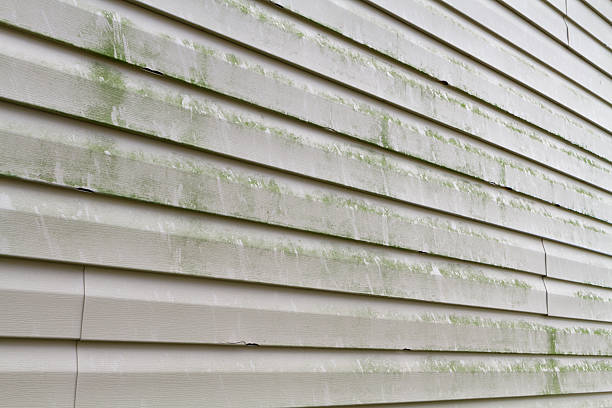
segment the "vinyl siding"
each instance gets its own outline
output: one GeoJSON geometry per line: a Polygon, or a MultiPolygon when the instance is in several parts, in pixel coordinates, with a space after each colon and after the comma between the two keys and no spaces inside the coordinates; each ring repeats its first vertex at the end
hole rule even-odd
{"type": "Polygon", "coordinates": [[[512,0],[455,1],[395,0],[186,0],[182,1],[8,0],[0,4],[0,264],[0,407],[407,407],[612,407],[612,65],[610,11],[605,2],[580,0],[524,2],[512,0]]]}

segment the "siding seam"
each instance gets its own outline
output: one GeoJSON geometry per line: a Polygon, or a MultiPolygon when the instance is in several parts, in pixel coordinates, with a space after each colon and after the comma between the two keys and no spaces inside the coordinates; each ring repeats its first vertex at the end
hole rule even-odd
{"type": "Polygon", "coordinates": [[[567,23],[567,14],[568,9],[567,0],[564,1],[565,7],[565,12],[562,18],[563,18],[564,23],[566,28],[566,36],[567,46],[571,48],[569,38],[569,27],[567,23]]]}
{"type": "Polygon", "coordinates": [[[75,380],[74,387],[73,404],[73,408],[76,408],[76,400],[77,395],[78,377],[79,366],[78,357],[78,345],[80,340],[77,339],[75,342],[75,380]]]}
{"type": "Polygon", "coordinates": [[[86,267],[87,266],[83,265],[82,272],[83,297],[82,302],[81,317],[79,337],[75,342],[75,360],[76,366],[74,391],[73,408],[76,408],[77,390],[78,385],[79,363],[78,346],[83,336],[83,330],[84,312],[86,296],[85,291],[85,279],[86,267]]]}

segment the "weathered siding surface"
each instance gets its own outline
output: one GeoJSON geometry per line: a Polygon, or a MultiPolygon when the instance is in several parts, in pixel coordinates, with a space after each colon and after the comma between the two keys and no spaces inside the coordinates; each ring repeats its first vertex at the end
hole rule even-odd
{"type": "Polygon", "coordinates": [[[0,8],[0,407],[318,407],[322,406],[612,408],[612,10],[607,0],[440,0],[182,0],[4,0],[0,8]]]}

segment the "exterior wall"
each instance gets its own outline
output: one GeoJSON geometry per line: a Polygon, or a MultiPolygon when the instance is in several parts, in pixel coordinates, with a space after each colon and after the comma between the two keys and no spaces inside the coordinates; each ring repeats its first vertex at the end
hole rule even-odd
{"type": "Polygon", "coordinates": [[[279,0],[267,1],[227,0],[4,0],[0,6],[0,303],[0,407],[436,407],[612,408],[612,9],[606,0],[442,0],[279,0]]]}

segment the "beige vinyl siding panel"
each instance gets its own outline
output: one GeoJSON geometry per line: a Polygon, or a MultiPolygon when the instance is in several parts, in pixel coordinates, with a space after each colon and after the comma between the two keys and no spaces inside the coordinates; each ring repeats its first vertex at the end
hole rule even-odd
{"type": "MultiPolygon", "coordinates": [[[[545,354],[612,355],[611,325],[564,319],[554,319],[531,315],[391,299],[359,296],[330,292],[303,290],[203,279],[170,277],[166,275],[87,267],[82,340],[106,340],[256,345],[454,351],[545,354]]],[[[523,286],[524,298],[537,296],[523,286]]],[[[515,292],[515,299],[520,302],[520,296],[515,292]]],[[[545,295],[538,299],[545,302],[545,295]]],[[[537,307],[532,312],[541,312],[537,307]]]]}
{"type": "Polygon", "coordinates": [[[77,364],[75,342],[71,341],[35,340],[17,339],[0,339],[0,396],[0,407],[6,408],[27,407],[49,407],[66,408],[74,406],[77,364]]]}
{"type": "MultiPolygon", "coordinates": [[[[324,2],[317,7],[315,3],[306,8],[306,14],[326,9],[323,26],[331,27],[329,18],[335,16],[329,11],[336,11],[339,18],[349,24],[349,29],[365,30],[379,34],[356,40],[368,43],[375,40],[374,48],[387,54],[412,68],[447,82],[466,92],[528,120],[552,132],[567,138],[579,132],[583,134],[582,139],[588,136],[598,141],[596,153],[600,154],[602,145],[610,142],[601,135],[601,131],[576,118],[572,118],[567,112],[559,112],[557,107],[529,92],[507,91],[513,85],[504,78],[489,71],[483,73],[481,68],[455,51],[444,49],[423,35],[411,31],[410,36],[402,35],[401,29],[388,28],[389,18],[372,22],[359,15],[372,11],[367,7],[363,13],[355,14],[357,2],[339,3],[324,2]],[[529,103],[532,109],[525,109],[525,103],[529,103]],[[470,64],[469,70],[463,67],[470,64]]],[[[222,85],[224,94],[232,84],[216,84],[209,74],[202,72],[201,55],[191,70],[201,73],[199,77],[193,78],[193,73],[185,74],[184,69],[178,72],[168,48],[176,48],[187,39],[200,51],[213,52],[220,45],[192,35],[184,28],[178,29],[167,22],[161,22],[153,16],[146,17],[128,7],[92,2],[85,10],[61,3],[62,13],[51,11],[57,7],[46,2],[40,5],[34,1],[32,7],[39,6],[49,8],[48,14],[61,22],[71,19],[70,28],[59,33],[54,29],[54,37],[85,48],[157,70],[169,75],[215,89],[222,85]],[[170,43],[166,33],[173,31],[178,35],[174,44],[170,43]],[[104,26],[108,33],[83,35],[104,26]],[[94,15],[94,10],[104,9],[111,22],[100,15],[94,15]],[[113,41],[115,29],[118,35],[133,40],[113,41]],[[150,38],[160,31],[167,37],[161,39],[150,38]],[[172,61],[168,66],[160,58],[172,61]],[[160,29],[160,23],[168,27],[160,29]],[[153,56],[149,50],[156,50],[153,56]]],[[[46,34],[40,14],[23,13],[4,19],[23,28],[46,34]]],[[[269,68],[258,63],[246,64],[261,74],[264,67],[273,78],[288,81],[287,72],[270,72],[269,68]]],[[[237,65],[244,65],[245,61],[241,54],[227,51],[224,59],[237,65]]],[[[254,97],[236,88],[236,83],[231,93],[250,100],[254,97]]],[[[469,101],[459,101],[457,95],[449,96],[468,109],[469,101]]],[[[441,98],[445,94],[433,88],[428,90],[441,98]]],[[[506,120],[507,125],[520,130],[520,125],[506,120]]],[[[324,95],[330,94],[328,88],[317,93],[324,95]]],[[[307,115],[299,115],[311,121],[312,111],[307,115]]],[[[302,6],[309,3],[300,3],[299,11],[303,14],[302,6]]],[[[206,59],[213,59],[214,55],[206,55],[206,59]]],[[[253,84],[241,86],[252,88],[253,84]]],[[[393,75],[402,73],[390,71],[393,75]]],[[[474,110],[479,107],[469,107],[474,110]]]]}
{"type": "Polygon", "coordinates": [[[609,288],[612,288],[612,259],[607,256],[601,256],[597,254],[546,240],[543,241],[546,254],[547,276],[564,280],[577,282],[609,288]]]}
{"type": "Polygon", "coordinates": [[[584,3],[590,7],[594,11],[605,21],[603,22],[612,23],[612,5],[608,2],[604,0],[584,0],[584,3]]]}
{"type": "MultiPolygon", "coordinates": [[[[248,206],[255,202],[261,210],[266,210],[265,193],[280,197],[305,195],[308,201],[321,201],[329,207],[343,203],[355,207],[356,214],[374,211],[383,217],[380,226],[397,217],[404,218],[405,207],[392,202],[381,204],[387,211],[375,210],[370,203],[372,199],[355,192],[343,199],[343,189],[334,189],[312,181],[308,185],[319,186],[314,189],[303,186],[305,180],[275,172],[263,171],[238,162],[216,158],[204,153],[191,151],[131,135],[107,131],[103,128],[60,125],[55,117],[38,124],[39,116],[23,110],[23,121],[16,121],[17,111],[7,115],[7,132],[0,135],[11,152],[4,160],[4,170],[7,174],[33,180],[51,182],[72,187],[84,186],[93,190],[191,209],[235,216],[255,220],[263,219],[248,206]],[[227,189],[236,185],[248,208],[235,203],[229,191],[216,198],[198,193],[218,189],[220,185],[227,189]],[[109,171],[101,172],[100,162],[106,163],[109,171]],[[22,136],[25,132],[44,138],[22,136]],[[53,154],[55,161],[42,160],[53,154]],[[156,190],[149,187],[153,181],[158,185],[156,190]],[[68,145],[66,135],[71,135],[68,145]]],[[[612,231],[608,224],[595,222],[519,196],[501,189],[455,177],[448,173],[401,161],[355,146],[347,160],[346,156],[335,158],[336,167],[318,169],[317,175],[325,176],[324,180],[368,191],[374,186],[382,186],[388,197],[438,209],[475,219],[504,226],[533,234],[538,234],[604,252],[612,252],[607,238],[612,231]],[[456,198],[452,203],[445,199],[452,190],[456,198]],[[377,167],[380,173],[369,173],[377,167]]],[[[334,234],[323,227],[316,228],[314,222],[301,226],[274,215],[265,215],[267,222],[334,234]]],[[[311,153],[311,163],[330,158],[329,150],[324,148],[311,153]]],[[[292,152],[297,160],[296,146],[288,146],[289,153],[279,149],[279,154],[287,159],[292,152]]],[[[359,221],[355,221],[355,229],[350,237],[361,238],[359,221]]],[[[227,129],[238,133],[253,133],[232,125],[227,129]]],[[[283,201],[292,200],[296,206],[298,201],[288,198],[279,200],[277,205],[284,208],[283,201]]],[[[382,243],[395,245],[390,237],[383,237],[382,243]]],[[[286,167],[296,170],[291,160],[286,167]]],[[[298,209],[286,207],[287,214],[298,209]]],[[[374,243],[382,240],[371,238],[374,243]]]]}
{"type": "Polygon", "coordinates": [[[499,2],[513,11],[564,45],[568,45],[568,29],[565,18],[565,1],[559,2],[558,8],[545,0],[541,0],[530,2],[526,2],[518,0],[499,0],[499,2]]]}
{"type": "MultiPolygon", "coordinates": [[[[522,149],[524,154],[529,154],[529,150],[536,149],[535,141],[553,146],[560,155],[555,165],[563,164],[569,160],[588,161],[606,174],[610,173],[609,164],[605,162],[599,163],[596,158],[582,152],[564,144],[560,144],[553,138],[547,137],[536,130],[526,127],[515,120],[497,117],[495,111],[450,91],[442,92],[443,87],[436,81],[428,81],[414,73],[408,75],[400,71],[393,71],[393,66],[384,66],[382,61],[374,67],[364,64],[370,57],[344,43],[322,45],[317,42],[320,37],[314,35],[312,41],[299,40],[308,46],[318,53],[323,53],[323,62],[348,64],[356,69],[346,72],[329,72],[333,80],[339,75],[347,76],[346,83],[357,88],[363,87],[371,82],[373,94],[379,94],[378,88],[385,87],[391,93],[386,99],[394,103],[401,103],[404,98],[415,99],[417,112],[431,116],[433,114],[422,110],[428,106],[441,104],[448,105],[448,115],[445,109],[434,116],[438,116],[447,124],[472,133],[477,137],[494,142],[502,142],[501,138],[490,140],[498,134],[505,135],[502,146],[513,150],[522,149]],[[476,122],[467,125],[458,120],[466,115],[471,118],[476,122]],[[516,143],[511,146],[505,144],[515,140],[519,135],[524,145],[516,143]],[[473,124],[482,122],[482,128],[473,129],[473,124]],[[393,98],[393,94],[398,94],[398,98],[393,98]],[[347,60],[349,54],[354,56],[347,60]],[[369,71],[371,75],[364,76],[369,71]],[[532,149],[527,148],[533,145],[532,149]],[[407,92],[405,96],[401,94],[407,92]]],[[[233,48],[225,49],[223,53],[218,53],[214,50],[220,45],[218,40],[202,42],[204,38],[200,36],[199,41],[195,42],[188,38],[169,39],[166,33],[164,40],[157,39],[154,44],[143,46],[141,41],[134,43],[112,43],[112,32],[97,37],[96,44],[89,47],[109,55],[117,55],[122,59],[134,60],[136,64],[167,73],[167,70],[161,63],[170,65],[170,75],[181,79],[191,77],[190,82],[210,87],[215,90],[261,104],[261,101],[253,101],[253,97],[264,97],[270,94],[270,90],[267,86],[256,89],[266,71],[273,78],[266,80],[277,87],[279,81],[292,83],[297,80],[303,83],[304,79],[287,76],[286,72],[270,72],[260,59],[243,67],[244,56],[240,49],[233,48]],[[176,58],[185,59],[184,52],[193,54],[190,58],[194,61],[191,66],[177,73],[176,58]],[[171,49],[163,47],[163,53],[159,47],[165,42],[170,42],[171,49]],[[157,50],[155,61],[151,57],[151,49],[157,50]],[[139,47],[141,51],[131,50],[134,46],[139,47]],[[227,87],[234,85],[229,93],[227,87]],[[170,58],[164,62],[164,55],[170,58]],[[171,50],[176,47],[178,41],[178,50],[171,50]],[[202,59],[207,60],[204,65],[202,59]],[[172,54],[178,51],[178,55],[172,54]]],[[[345,95],[330,95],[326,83],[326,89],[315,92],[320,96],[311,102],[321,106],[317,110],[300,115],[298,117],[316,118],[321,111],[326,121],[317,124],[347,133],[341,125],[338,129],[338,121],[343,122],[350,118],[346,112],[359,109],[363,112],[359,122],[351,121],[346,122],[353,130],[348,130],[349,134],[355,134],[355,125],[359,124],[357,132],[363,134],[364,125],[368,129],[372,126],[378,136],[379,143],[386,144],[386,128],[391,127],[393,120],[384,112],[373,115],[372,107],[361,102],[353,101],[345,95]],[[331,101],[320,101],[331,98],[337,102],[343,101],[339,106],[332,109],[337,103],[327,110],[331,101]]],[[[111,27],[103,16],[98,17],[99,21],[89,23],[89,30],[101,24],[111,31],[115,29],[130,31],[131,24],[127,23],[137,16],[128,13],[132,18],[121,22],[121,15],[108,10],[109,15],[119,19],[111,27]]],[[[299,60],[301,53],[296,55],[299,50],[293,50],[290,61],[310,69],[331,71],[335,65],[313,66],[312,59],[304,61],[299,60]]],[[[270,38],[284,37],[290,40],[297,34],[284,31],[276,25],[267,24],[270,38]]],[[[257,25],[261,23],[254,14],[246,16],[237,9],[228,9],[235,13],[241,24],[257,25]]],[[[280,44],[272,44],[261,38],[263,50],[267,52],[289,52],[280,44]]],[[[301,97],[275,104],[271,107],[299,105],[302,110],[312,105],[303,105],[301,97]]],[[[599,153],[609,143],[609,139],[596,134],[599,153]]],[[[213,18],[211,13],[207,13],[202,23],[219,24],[217,19],[213,18]]],[[[576,176],[580,173],[581,164],[572,169],[567,169],[568,174],[576,176]]],[[[149,20],[145,26],[157,26],[156,20],[149,20]]],[[[226,7],[219,5],[218,13],[225,12],[226,7]]],[[[305,83],[299,88],[309,88],[313,84],[305,83]]],[[[273,101],[283,96],[274,93],[273,101]]],[[[263,103],[266,107],[270,106],[270,100],[263,103]]],[[[75,34],[71,37],[84,37],[80,34],[75,34]]],[[[554,160],[545,160],[549,166],[554,160]]],[[[273,13],[277,10],[267,10],[267,12],[273,13]]],[[[271,14],[270,18],[279,18],[271,14]]],[[[282,86],[285,93],[287,86],[282,86]]],[[[206,5],[215,6],[213,2],[206,5]]],[[[232,28],[226,24],[222,27],[232,28]]],[[[79,31],[85,31],[86,26],[79,31]]],[[[235,35],[245,35],[239,32],[235,35]]],[[[84,41],[79,39],[79,44],[84,41]]]]}
{"type": "Polygon", "coordinates": [[[581,319],[605,321],[612,322],[612,289],[603,288],[587,285],[546,278],[545,282],[548,295],[548,314],[552,316],[562,316],[581,319]]]}
{"type": "Polygon", "coordinates": [[[602,99],[608,102],[612,99],[610,78],[607,74],[608,64],[598,69],[582,59],[574,53],[533,27],[526,24],[517,16],[495,2],[480,3],[472,1],[443,0],[443,2],[458,12],[476,21],[478,25],[485,27],[533,58],[543,63],[602,99]]]}
{"type": "MultiPolygon", "coordinates": [[[[199,262],[203,256],[184,258],[185,253],[212,242],[242,242],[245,247],[264,247],[268,252],[285,248],[290,252],[293,245],[281,245],[283,238],[293,236],[292,230],[212,215],[102,197],[71,190],[32,185],[8,179],[2,179],[2,216],[6,231],[3,249],[7,255],[30,257],[42,256],[59,261],[105,264],[109,266],[128,266],[137,269],[150,269],[142,265],[159,265],[154,270],[194,273],[205,270],[199,262]],[[140,248],[130,248],[129,241],[139,237],[148,237],[148,242],[140,248]],[[177,240],[176,245],[166,246],[168,239],[177,240]],[[23,222],[30,231],[24,231],[18,227],[23,222]],[[268,233],[270,241],[266,242],[268,233]]],[[[369,212],[360,215],[357,207],[345,208],[336,215],[346,214],[347,220],[335,218],[321,223],[348,231],[347,235],[358,234],[356,242],[369,243],[367,238],[380,236],[381,245],[386,237],[383,233],[389,232],[388,241],[402,243],[400,247],[388,246],[395,249],[405,249],[412,241],[417,252],[453,252],[457,259],[464,259],[489,265],[507,267],[536,274],[544,274],[544,256],[540,240],[486,226],[488,233],[504,233],[497,238],[493,235],[485,235],[456,223],[430,225],[421,213],[415,217],[412,226],[408,217],[394,221],[389,217],[387,227],[377,219],[369,220],[369,212]]],[[[308,219],[307,210],[314,211],[317,203],[311,200],[300,215],[304,221],[308,219]]],[[[335,204],[323,206],[324,212],[333,213],[335,204]]],[[[227,196],[233,202],[240,198],[227,196]]],[[[311,216],[316,222],[322,218],[311,216]]],[[[391,259],[391,266],[397,263],[391,259]]]]}
{"type": "Polygon", "coordinates": [[[83,276],[83,267],[76,265],[56,264],[45,262],[36,262],[7,258],[0,258],[0,336],[5,337],[75,338],[80,337],[84,293],[83,276]]]}
{"type": "MultiPolygon", "coordinates": [[[[585,185],[577,185],[560,175],[547,174],[532,163],[517,161],[517,156],[510,156],[485,144],[480,144],[457,133],[449,133],[449,129],[427,123],[414,117],[402,118],[402,122],[382,112],[371,117],[371,106],[367,108],[367,115],[329,101],[328,97],[304,98],[303,92],[294,93],[275,79],[255,78],[253,74],[223,60],[217,73],[237,70],[234,76],[221,75],[217,80],[225,89],[238,81],[244,81],[240,84],[243,95],[246,88],[251,95],[269,95],[271,89],[277,89],[273,102],[280,97],[288,96],[273,104],[283,106],[283,111],[287,111],[287,106],[299,106],[300,112],[313,106],[326,109],[310,113],[310,118],[314,116],[316,124],[347,133],[364,140],[427,160],[448,168],[523,192],[562,205],[589,216],[601,217],[609,222],[609,197],[585,185]],[[364,137],[364,132],[355,133],[355,125],[375,132],[373,136],[364,137]],[[253,89],[253,84],[259,84],[261,89],[253,89]]],[[[280,155],[262,154],[259,149],[242,143],[230,147],[227,143],[219,143],[218,137],[202,141],[202,128],[193,126],[187,129],[173,127],[170,132],[162,132],[160,121],[144,123],[131,111],[135,108],[126,102],[117,110],[115,120],[120,111],[123,116],[121,126],[149,133],[159,137],[171,138],[186,143],[270,165],[286,167],[282,160],[287,153],[280,155]]],[[[183,102],[184,94],[171,96],[181,103],[181,107],[185,112],[180,118],[194,122],[194,110],[199,114],[195,119],[199,123],[210,117],[250,128],[250,132],[266,133],[263,137],[270,138],[270,150],[278,146],[277,138],[284,146],[289,142],[294,145],[301,144],[310,140],[302,137],[303,129],[291,127],[285,122],[278,126],[278,122],[263,121],[258,117],[245,117],[244,111],[229,111],[222,105],[193,101],[191,92],[188,99],[183,102]]],[[[137,91],[139,100],[137,104],[141,108],[143,97],[164,98],[167,104],[168,95],[153,94],[153,89],[162,87],[159,82],[153,84],[146,82],[135,85],[136,89],[128,89],[123,93],[124,77],[119,84],[110,84],[92,71],[94,83],[84,89],[103,88],[87,98],[97,100],[113,97],[98,95],[98,92],[115,94],[113,90],[117,85],[122,93],[122,100],[132,95],[127,91],[137,91]]],[[[327,143],[320,146],[329,154],[335,151],[361,159],[371,165],[384,163],[371,155],[340,148],[345,142],[340,143],[327,143]]],[[[193,69],[199,68],[197,55],[187,48],[188,57],[184,56],[185,46],[180,44],[177,57],[168,59],[169,69],[176,71],[175,58],[193,60],[193,69]]],[[[31,94],[26,103],[42,104],[52,109],[58,109],[56,100],[43,102],[31,94]]],[[[93,107],[85,113],[85,117],[115,124],[109,114],[100,119],[93,107]]],[[[369,187],[376,192],[384,192],[385,182],[369,187]]],[[[564,161],[572,152],[561,148],[562,156],[558,161],[564,161]]],[[[157,111],[149,113],[158,117],[161,109],[152,107],[157,111]]],[[[291,171],[306,173],[304,169],[291,168],[291,171]]],[[[309,126],[308,133],[321,133],[309,126]]],[[[239,58],[234,54],[226,54],[226,58],[239,58]]],[[[60,109],[75,111],[74,107],[64,107],[60,109]]],[[[348,95],[338,98],[346,103],[348,95]]],[[[266,105],[270,99],[257,102],[266,105]]],[[[152,48],[156,43],[152,43],[143,49],[152,48]]],[[[96,65],[93,70],[97,72],[102,69],[96,65]]],[[[575,156],[580,160],[590,160],[581,156],[575,156]]],[[[210,82],[212,77],[207,73],[206,78],[210,82]]],[[[164,38],[157,38],[162,42],[169,42],[164,38]]],[[[294,166],[301,161],[290,161],[294,166]]],[[[171,88],[168,92],[175,93],[175,89],[171,88]]],[[[42,78],[44,73],[37,72],[42,78]]],[[[153,65],[157,69],[162,69],[157,65],[153,65]]],[[[296,116],[305,116],[302,112],[296,116]]],[[[312,174],[312,165],[308,168],[312,174]]],[[[178,106],[171,106],[175,111],[178,106]]],[[[384,168],[378,171],[386,172],[384,168]]]]}
{"type": "Polygon", "coordinates": [[[610,45],[612,36],[612,26],[606,22],[581,0],[569,0],[558,10],[542,1],[527,2],[515,0],[502,0],[501,2],[561,43],[567,46],[584,59],[592,64],[609,76],[612,71],[612,50],[610,45]]]}
{"type": "MultiPolygon", "coordinates": [[[[495,109],[465,97],[462,93],[449,89],[439,82],[412,70],[407,69],[396,62],[376,58],[361,48],[333,36],[324,37],[321,28],[306,26],[298,19],[282,13],[274,6],[248,5],[241,9],[231,2],[227,5],[215,2],[206,2],[207,8],[202,8],[198,0],[173,5],[165,3],[161,6],[160,11],[174,14],[206,29],[220,32],[231,30],[228,35],[263,52],[273,54],[290,62],[400,107],[431,118],[490,142],[529,156],[529,151],[535,142],[557,145],[559,151],[572,149],[565,145],[558,145],[556,139],[533,128],[506,117],[495,109]],[[223,14],[234,24],[223,23],[214,14],[223,14]],[[252,27],[257,36],[247,35],[245,30],[238,30],[242,27],[252,27]],[[524,144],[506,145],[511,141],[517,142],[517,136],[524,144]],[[306,58],[309,53],[318,58],[306,58]]],[[[598,149],[591,149],[609,160],[610,139],[596,134],[598,149]]],[[[609,161],[601,163],[608,172],[609,161]]],[[[581,156],[582,152],[574,154],[581,156]]]]}
{"type": "Polygon", "coordinates": [[[473,2],[311,0],[187,0],[183,1],[7,0],[0,7],[0,407],[335,407],[392,408],[459,407],[612,408],[612,119],[609,40],[600,38],[610,29],[606,2],[573,0],[525,3],[509,0],[473,2]]]}
{"type": "Polygon", "coordinates": [[[388,56],[412,69],[419,71],[507,112],[512,115],[528,121],[572,142],[584,147],[583,140],[587,137],[606,141],[601,135],[602,131],[561,109],[556,105],[529,90],[518,87],[516,83],[494,71],[476,63],[473,59],[451,48],[443,46],[422,33],[382,13],[376,13],[374,9],[363,4],[344,0],[303,2],[286,0],[278,0],[276,3],[339,33],[388,56]],[[582,134],[580,138],[573,137],[576,131],[582,134]]]}
{"type": "MultiPolygon", "coordinates": [[[[459,50],[499,72],[509,76],[520,83],[549,98],[569,108],[592,121],[596,121],[599,114],[605,115],[609,107],[605,99],[601,100],[578,85],[574,85],[555,72],[543,66],[538,62],[525,56],[514,48],[508,46],[499,38],[485,31],[479,30],[435,2],[416,1],[409,3],[411,7],[402,7],[403,2],[392,0],[382,0],[371,4],[396,17],[399,20],[429,33],[455,49],[459,50]]],[[[585,136],[570,139],[575,145],[586,147],[591,151],[597,151],[598,142],[591,144],[585,136]]],[[[609,125],[602,127],[609,132],[609,125]]],[[[601,157],[610,157],[607,153],[601,157]]],[[[516,84],[510,88],[515,89],[516,84]]]]}
{"type": "Polygon", "coordinates": [[[559,12],[565,15],[566,13],[566,1],[564,0],[543,0],[543,1],[557,9],[559,12]]]}
{"type": "Polygon", "coordinates": [[[578,26],[584,31],[590,34],[595,39],[608,48],[608,51],[612,50],[612,27],[609,22],[599,14],[597,10],[590,6],[588,2],[583,0],[567,0],[567,16],[578,26]]]}
{"type": "Polygon", "coordinates": [[[423,353],[318,350],[259,349],[251,347],[88,343],[79,343],[79,372],[76,405],[84,407],[106,405],[132,407],[138,400],[168,406],[180,396],[183,406],[200,406],[204,394],[208,406],[249,407],[261,400],[272,406],[320,406],[436,400],[443,396],[456,398],[526,396],[561,392],[595,392],[608,390],[610,359],[578,357],[561,357],[551,358],[450,353],[423,353]],[[114,389],[115,393],[107,393],[105,389],[114,389]]]}
{"type": "Polygon", "coordinates": [[[545,1],[524,2],[512,0],[501,2],[562,44],[567,46],[579,56],[599,69],[605,74],[612,72],[612,55],[609,48],[605,43],[612,34],[612,28],[602,28],[603,21],[585,6],[581,0],[575,0],[568,3],[568,12],[564,10],[560,12],[546,5],[545,1]],[[599,32],[601,36],[595,35],[588,31],[589,27],[593,27],[595,32],[599,32]],[[573,16],[578,18],[586,25],[582,26],[574,21],[573,16]]]}
{"type": "Polygon", "coordinates": [[[610,408],[610,402],[609,395],[589,393],[584,395],[523,397],[507,399],[508,398],[494,399],[453,401],[451,402],[438,402],[414,403],[386,405],[360,405],[359,408],[481,408],[495,406],[499,406],[517,408],[610,408]]]}
{"type": "Polygon", "coordinates": [[[603,45],[600,41],[610,41],[609,39],[612,34],[612,27],[608,27],[608,31],[600,34],[604,36],[598,42],[596,36],[594,39],[590,33],[586,32],[578,25],[572,21],[568,21],[569,46],[574,49],[584,57],[597,64],[597,66],[609,75],[612,70],[612,51],[609,46],[603,45]]]}

